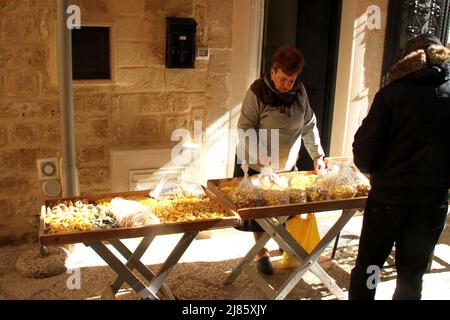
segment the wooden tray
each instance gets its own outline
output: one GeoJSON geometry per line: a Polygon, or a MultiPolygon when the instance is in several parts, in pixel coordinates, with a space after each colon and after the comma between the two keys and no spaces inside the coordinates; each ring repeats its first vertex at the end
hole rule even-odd
{"type": "Polygon", "coordinates": [[[175,223],[151,225],[143,227],[125,228],[118,228],[102,230],[73,232],[50,234],[46,234],[45,225],[45,218],[47,211],[47,207],[51,206],[61,201],[74,201],[84,199],[91,201],[101,200],[107,198],[137,196],[148,196],[150,190],[144,191],[105,194],[101,195],[92,195],[61,199],[49,200],[41,207],[41,211],[39,233],[39,241],[42,246],[56,246],[65,244],[84,243],[103,241],[109,241],[115,239],[135,238],[162,235],[191,232],[199,232],[205,230],[239,226],[241,220],[237,213],[223,206],[216,196],[208,190],[204,188],[208,197],[217,201],[228,212],[232,214],[232,216],[219,219],[214,219],[175,223]]]}
{"type": "Polygon", "coordinates": [[[301,213],[318,212],[339,210],[356,208],[357,209],[365,207],[367,197],[354,198],[348,199],[323,201],[274,206],[246,208],[238,209],[237,207],[228,196],[219,189],[219,183],[233,180],[233,177],[229,179],[209,180],[207,186],[208,190],[215,194],[224,207],[227,207],[230,211],[235,212],[244,220],[251,220],[261,218],[266,218],[292,215],[301,213]]]}

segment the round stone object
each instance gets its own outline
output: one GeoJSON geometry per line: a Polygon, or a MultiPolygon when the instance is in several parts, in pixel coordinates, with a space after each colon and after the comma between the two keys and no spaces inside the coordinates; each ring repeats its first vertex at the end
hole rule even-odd
{"type": "Polygon", "coordinates": [[[66,261],[69,254],[67,250],[63,248],[45,248],[45,252],[42,256],[39,246],[38,248],[34,248],[23,253],[18,259],[16,263],[16,268],[19,273],[26,277],[33,278],[46,278],[56,276],[66,272],[66,261]]]}

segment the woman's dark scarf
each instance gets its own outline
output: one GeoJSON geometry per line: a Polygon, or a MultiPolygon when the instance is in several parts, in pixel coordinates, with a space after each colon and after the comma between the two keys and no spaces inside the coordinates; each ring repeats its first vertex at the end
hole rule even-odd
{"type": "Polygon", "coordinates": [[[270,76],[270,71],[264,75],[264,76],[257,80],[251,85],[250,89],[257,97],[261,102],[267,105],[275,106],[280,107],[280,112],[286,113],[286,109],[291,107],[294,102],[301,97],[301,87],[300,82],[297,78],[292,90],[286,93],[282,93],[275,89],[275,86],[270,76]]]}

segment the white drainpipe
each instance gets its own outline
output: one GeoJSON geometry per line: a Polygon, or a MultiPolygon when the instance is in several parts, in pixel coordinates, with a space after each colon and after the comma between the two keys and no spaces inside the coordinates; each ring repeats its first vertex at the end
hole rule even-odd
{"type": "Polygon", "coordinates": [[[78,177],[76,163],[75,136],[74,123],[73,97],[72,78],[72,55],[71,32],[67,27],[66,22],[68,17],[66,11],[70,4],[68,0],[58,0],[57,4],[58,16],[57,24],[58,60],[58,73],[61,118],[62,148],[63,154],[63,192],[64,197],[73,197],[79,195],[78,184],[78,177]]]}

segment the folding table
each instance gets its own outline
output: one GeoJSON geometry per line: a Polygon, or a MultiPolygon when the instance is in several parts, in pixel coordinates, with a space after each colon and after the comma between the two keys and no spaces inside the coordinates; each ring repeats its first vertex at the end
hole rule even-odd
{"type": "Polygon", "coordinates": [[[226,279],[224,284],[230,284],[238,277],[241,272],[245,272],[249,277],[269,298],[277,300],[285,299],[290,292],[298,283],[308,270],[317,276],[330,291],[339,299],[345,299],[345,294],[328,274],[322,268],[317,261],[322,253],[337,236],[356,212],[364,208],[367,197],[296,204],[285,205],[273,207],[265,207],[238,209],[226,195],[222,193],[218,187],[221,180],[209,180],[208,189],[216,195],[223,204],[240,215],[243,220],[255,219],[265,231],[263,235],[241,260],[226,279]],[[337,211],[342,209],[342,214],[312,252],[308,254],[302,247],[290,234],[285,228],[283,224],[290,216],[313,212],[337,211]],[[250,265],[257,253],[272,237],[278,244],[298,265],[290,276],[280,288],[276,289],[267,283],[250,265]]]}
{"type": "MultiPolygon", "coordinates": [[[[97,231],[48,234],[45,228],[45,217],[48,207],[60,201],[74,201],[84,199],[91,201],[116,197],[139,196],[147,196],[149,191],[132,192],[80,197],[47,201],[41,210],[39,237],[41,247],[69,244],[83,243],[93,249],[113,270],[118,276],[114,283],[106,288],[102,295],[102,299],[113,299],[125,282],[143,299],[159,300],[158,291],[167,299],[175,299],[174,295],[164,283],[171,271],[196,237],[200,231],[238,226],[241,219],[236,214],[219,219],[212,219],[178,223],[158,224],[134,228],[117,228],[97,231]],[[141,258],[157,236],[182,233],[182,237],[156,274],[141,262],[141,258]],[[132,253],[121,240],[128,238],[143,238],[140,243],[132,253]],[[128,261],[124,264],[107,245],[108,243],[128,261]],[[136,271],[140,273],[148,283],[146,284],[138,277],[136,271]]],[[[217,198],[206,189],[206,195],[213,199],[217,198]]]]}

